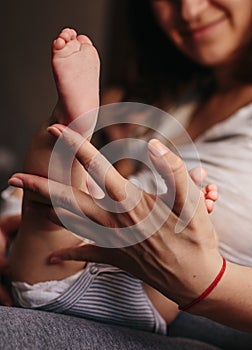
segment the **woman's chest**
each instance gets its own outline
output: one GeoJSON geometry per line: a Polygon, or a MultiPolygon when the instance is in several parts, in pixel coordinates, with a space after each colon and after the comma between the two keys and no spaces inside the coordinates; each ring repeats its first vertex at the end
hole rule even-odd
{"type": "Polygon", "coordinates": [[[213,126],[227,119],[234,114],[240,109],[244,106],[248,104],[252,101],[252,95],[244,92],[240,94],[229,93],[225,94],[217,94],[201,102],[198,106],[193,112],[190,118],[189,122],[187,126],[187,131],[193,141],[199,136],[208,130],[213,126]]]}

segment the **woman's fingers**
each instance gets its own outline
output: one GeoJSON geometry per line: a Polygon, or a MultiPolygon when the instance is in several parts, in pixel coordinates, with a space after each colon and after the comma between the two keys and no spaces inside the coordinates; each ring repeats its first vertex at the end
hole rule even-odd
{"type": "Polygon", "coordinates": [[[150,157],[156,169],[163,178],[167,186],[167,193],[162,197],[165,201],[173,210],[178,216],[180,220],[180,225],[179,232],[187,225],[193,217],[200,201],[200,192],[190,178],[188,173],[182,160],[159,141],[154,139],[149,142],[149,151],[150,157]]]}
{"type": "Polygon", "coordinates": [[[159,140],[154,139],[149,142],[149,146],[148,148],[150,157],[156,169],[164,180],[167,186],[167,195],[169,199],[169,205],[172,199],[175,207],[178,211],[181,210],[187,198],[188,189],[192,181],[191,181],[184,164],[182,160],[159,141],[159,140]]]}
{"type": "Polygon", "coordinates": [[[110,213],[98,207],[93,209],[91,214],[92,218],[85,215],[77,215],[64,209],[60,208],[55,208],[55,210],[50,212],[50,220],[83,238],[93,242],[98,246],[103,247],[118,247],[126,245],[128,243],[126,241],[127,237],[114,228],[115,224],[115,221],[110,213]]]}
{"type": "Polygon", "coordinates": [[[98,246],[107,247],[123,246],[123,245],[127,244],[125,235],[115,233],[113,229],[117,226],[114,216],[108,211],[104,210],[93,198],[79,190],[63,184],[37,176],[26,174],[15,174],[8,182],[14,186],[21,186],[20,180],[22,183],[22,188],[34,191],[34,201],[38,193],[38,201],[40,201],[40,194],[43,198],[42,203],[46,202],[53,206],[53,210],[50,211],[50,219],[54,222],[64,227],[68,230],[82,237],[94,241],[98,246]]]}
{"type": "Polygon", "coordinates": [[[95,217],[99,218],[102,223],[104,215],[106,213],[101,207],[97,205],[93,199],[87,194],[79,190],[67,185],[35,175],[26,174],[22,173],[17,173],[12,176],[9,180],[9,184],[13,186],[21,187],[34,193],[33,197],[34,201],[40,203],[44,204],[51,205],[55,208],[61,207],[71,212],[81,216],[85,213],[88,217],[93,218],[93,213],[97,213],[95,217]]]}
{"type": "Polygon", "coordinates": [[[79,161],[82,164],[89,174],[102,189],[105,193],[107,191],[110,196],[114,199],[118,201],[125,199],[125,188],[127,180],[123,178],[103,155],[88,141],[79,134],[71,129],[59,124],[55,124],[49,127],[48,131],[57,137],[61,136],[64,141],[75,154],[76,157],[79,161]]]}
{"type": "Polygon", "coordinates": [[[44,203],[52,205],[53,209],[50,213],[50,219],[56,223],[77,234],[93,241],[98,245],[101,246],[111,247],[124,245],[127,238],[123,235],[115,234],[114,229],[117,225],[115,217],[108,211],[104,209],[99,205],[99,201],[95,200],[87,194],[70,186],[59,183],[52,180],[48,180],[42,177],[26,174],[15,174],[8,182],[14,186],[22,186],[25,190],[30,190],[34,192],[34,200],[44,203]]]}
{"type": "Polygon", "coordinates": [[[73,260],[93,262],[107,264],[115,266],[120,268],[126,271],[133,272],[135,276],[146,279],[146,276],[142,272],[142,267],[138,265],[135,261],[134,256],[137,253],[133,250],[136,246],[123,249],[113,248],[107,248],[99,247],[95,245],[91,244],[85,244],[78,247],[73,247],[66,249],[62,249],[54,252],[50,255],[49,259],[49,263],[53,264],[57,264],[63,261],[73,260]]]}
{"type": "Polygon", "coordinates": [[[199,186],[206,180],[207,174],[206,170],[204,168],[200,167],[198,167],[191,169],[189,172],[191,178],[195,184],[195,185],[199,186]]]}
{"type": "MultiPolygon", "coordinates": [[[[78,133],[64,126],[57,124],[48,128],[48,131],[55,136],[61,136],[64,141],[74,153],[76,157],[103,191],[104,193],[108,192],[109,196],[119,202],[125,200],[126,196],[126,189],[128,181],[121,176],[105,157],[103,157],[95,147],[78,133]]],[[[48,184],[52,193],[53,186],[57,186],[52,182],[48,182],[41,177],[21,173],[13,175],[9,182],[9,184],[14,186],[28,189],[33,192],[41,194],[41,196],[49,200],[50,198],[48,184]]],[[[94,183],[92,180],[90,183],[91,188],[97,193],[99,193],[93,197],[102,197],[103,195],[102,191],[97,190],[98,187],[94,190],[94,183]]],[[[62,194],[54,197],[57,198],[62,198],[62,194]]],[[[43,203],[43,199],[41,197],[38,201],[43,203]]],[[[46,199],[44,204],[50,204],[46,199]]],[[[59,188],[59,190],[63,190],[63,188],[59,188]]]]}
{"type": "Polygon", "coordinates": [[[118,172],[102,154],[87,140],[78,133],[69,128],[67,128],[59,124],[55,124],[47,130],[56,136],[60,137],[69,147],[74,153],[76,157],[84,167],[88,173],[95,181],[100,188],[100,195],[96,198],[102,198],[99,202],[99,204],[111,212],[124,212],[129,211],[135,207],[140,201],[142,192],[133,185],[118,173],[118,172]]]}
{"type": "Polygon", "coordinates": [[[94,241],[98,246],[107,247],[123,246],[128,243],[124,241],[128,238],[123,235],[117,234],[116,235],[113,229],[118,225],[112,214],[104,209],[94,200],[89,195],[69,186],[50,180],[38,176],[26,174],[15,174],[9,181],[10,184],[14,186],[22,186],[25,190],[30,190],[34,192],[34,200],[38,200],[40,202],[42,197],[42,203],[47,203],[53,206],[53,210],[49,214],[52,221],[60,225],[82,237],[94,241]]]}
{"type": "Polygon", "coordinates": [[[85,244],[75,248],[77,247],[75,247],[64,249],[59,250],[52,253],[49,258],[49,262],[52,264],[56,264],[62,261],[63,260],[68,260],[87,261],[101,263],[110,263],[111,259],[111,250],[107,248],[100,247],[90,244],[85,244]]]}
{"type": "Polygon", "coordinates": [[[32,193],[34,193],[34,201],[40,203],[50,205],[51,203],[49,189],[49,180],[45,178],[40,176],[27,174],[23,173],[17,173],[12,175],[8,182],[9,185],[20,188],[29,190],[32,193]]]}
{"type": "Polygon", "coordinates": [[[9,179],[8,183],[13,186],[22,188],[31,191],[33,194],[33,201],[43,204],[52,205],[52,204],[59,205],[63,207],[73,211],[77,210],[74,201],[71,201],[71,197],[72,189],[70,186],[59,183],[40,176],[27,174],[23,173],[16,173],[9,179]]]}

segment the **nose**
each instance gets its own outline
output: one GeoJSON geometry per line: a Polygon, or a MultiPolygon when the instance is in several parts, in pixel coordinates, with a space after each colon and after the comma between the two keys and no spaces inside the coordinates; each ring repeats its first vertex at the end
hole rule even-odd
{"type": "Polygon", "coordinates": [[[181,0],[181,14],[182,18],[186,21],[191,21],[197,19],[198,16],[208,7],[209,3],[210,0],[181,0]]]}

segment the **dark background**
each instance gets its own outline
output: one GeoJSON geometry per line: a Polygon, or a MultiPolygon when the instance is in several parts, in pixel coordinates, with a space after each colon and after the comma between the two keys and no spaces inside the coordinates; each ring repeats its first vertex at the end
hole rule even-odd
{"type": "Polygon", "coordinates": [[[1,72],[0,87],[1,93],[0,126],[0,189],[5,188],[7,178],[12,172],[21,170],[26,148],[33,134],[43,120],[49,116],[56,102],[57,98],[51,67],[51,43],[63,27],[73,27],[80,33],[89,35],[99,52],[101,60],[101,86],[106,86],[117,60],[117,50],[121,51],[119,46],[123,46],[121,20],[124,15],[124,8],[125,0],[73,0],[69,1],[63,0],[45,0],[40,2],[29,0],[2,0],[1,5],[1,49],[0,62],[1,72]]]}

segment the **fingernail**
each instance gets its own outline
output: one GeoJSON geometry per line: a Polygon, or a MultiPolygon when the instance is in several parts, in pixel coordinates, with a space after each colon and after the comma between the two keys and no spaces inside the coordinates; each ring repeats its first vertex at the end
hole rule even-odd
{"type": "Polygon", "coordinates": [[[47,131],[51,134],[56,137],[60,137],[62,135],[62,131],[56,127],[55,126],[51,126],[47,128],[47,131]]]}
{"type": "Polygon", "coordinates": [[[14,177],[12,177],[8,180],[8,184],[13,186],[15,187],[24,188],[24,184],[22,180],[18,178],[14,177]]]}
{"type": "Polygon", "coordinates": [[[148,148],[152,155],[154,155],[156,157],[160,157],[168,153],[169,151],[169,149],[165,146],[158,140],[157,139],[153,139],[149,141],[148,148]]]}
{"type": "Polygon", "coordinates": [[[57,264],[63,261],[59,258],[61,257],[51,257],[49,260],[50,263],[53,264],[57,264]]]}

